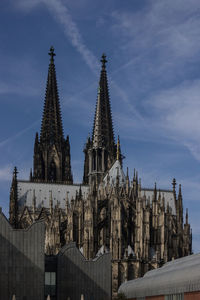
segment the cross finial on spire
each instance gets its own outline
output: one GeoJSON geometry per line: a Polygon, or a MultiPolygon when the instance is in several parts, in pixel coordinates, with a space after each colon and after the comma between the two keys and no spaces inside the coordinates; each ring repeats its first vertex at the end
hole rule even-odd
{"type": "Polygon", "coordinates": [[[106,57],[107,56],[103,53],[101,61],[102,63],[102,67],[105,68],[105,64],[107,63],[106,57]]]}
{"type": "Polygon", "coordinates": [[[15,178],[16,180],[18,172],[17,170],[17,167],[15,165],[13,173],[13,178],[15,178]]]}
{"type": "Polygon", "coordinates": [[[173,178],[172,185],[174,190],[175,190],[176,184],[176,180],[177,179],[173,178]]]}
{"type": "Polygon", "coordinates": [[[54,61],[54,57],[56,54],[54,52],[54,48],[55,47],[51,46],[50,51],[48,54],[50,55],[50,59],[52,63],[54,61]]]}

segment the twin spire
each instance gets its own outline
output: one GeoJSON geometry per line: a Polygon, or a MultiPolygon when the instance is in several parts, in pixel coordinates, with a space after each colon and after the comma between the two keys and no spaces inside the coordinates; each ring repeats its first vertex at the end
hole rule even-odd
{"type": "MultiPolygon", "coordinates": [[[[62,122],[59,99],[56,76],[56,73],[54,61],[55,52],[52,46],[49,53],[50,57],[50,61],[49,65],[45,99],[44,106],[41,128],[40,137],[40,142],[44,142],[50,144],[60,142],[64,139],[62,122]]],[[[99,84],[98,93],[95,116],[93,130],[92,141],[94,148],[103,147],[108,148],[114,150],[115,145],[111,111],[107,78],[106,65],[107,61],[104,53],[101,60],[102,66],[99,84]]]]}
{"type": "MultiPolygon", "coordinates": [[[[50,60],[47,79],[46,90],[40,136],[36,134],[34,153],[34,170],[32,180],[35,181],[45,181],[73,183],[73,180],[71,170],[71,160],[69,138],[64,139],[63,129],[59,98],[54,60],[55,54],[54,49],[52,46],[49,52],[50,60]]],[[[103,54],[101,60],[102,65],[99,83],[98,94],[93,129],[92,139],[89,143],[87,150],[85,153],[84,178],[83,183],[88,184],[89,174],[95,174],[100,172],[103,175],[112,166],[116,159],[120,159],[121,157],[120,146],[115,144],[109,95],[106,67],[107,60],[105,54],[103,54]],[[89,153],[91,149],[96,149],[89,160],[89,153]],[[89,161],[91,161],[90,169],[89,166],[89,161]]]]}

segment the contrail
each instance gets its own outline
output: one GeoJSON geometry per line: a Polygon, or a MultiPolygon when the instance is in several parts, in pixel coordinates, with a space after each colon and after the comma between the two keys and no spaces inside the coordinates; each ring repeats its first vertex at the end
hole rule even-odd
{"type": "Polygon", "coordinates": [[[6,145],[10,142],[16,139],[21,136],[25,133],[27,132],[34,127],[36,126],[34,125],[37,125],[40,120],[37,120],[28,127],[27,127],[24,129],[20,131],[14,135],[0,142],[0,148],[6,145]]]}

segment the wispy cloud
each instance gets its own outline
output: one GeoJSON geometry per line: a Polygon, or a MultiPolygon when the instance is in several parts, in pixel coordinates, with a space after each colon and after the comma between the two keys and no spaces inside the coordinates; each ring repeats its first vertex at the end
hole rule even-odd
{"type": "MultiPolygon", "coordinates": [[[[146,83],[147,91],[140,100],[140,104],[143,110],[141,114],[143,117],[136,120],[127,117],[126,121],[121,122],[122,127],[136,128],[138,135],[146,133],[150,138],[155,137],[160,138],[162,136],[180,143],[188,148],[196,159],[200,160],[200,123],[199,119],[200,111],[200,103],[199,99],[200,91],[200,80],[194,78],[196,64],[199,62],[200,40],[200,21],[199,17],[200,13],[200,2],[196,0],[192,0],[192,3],[185,0],[181,1],[178,0],[174,1],[149,1],[147,6],[137,12],[124,10],[113,12],[112,17],[113,22],[112,27],[112,32],[118,36],[120,40],[120,48],[119,52],[126,55],[127,61],[120,69],[129,68],[128,75],[132,71],[132,80],[139,84],[140,94],[146,83]]],[[[123,114],[118,118],[124,120],[123,114]]]]}
{"type": "Polygon", "coordinates": [[[200,30],[199,28],[200,22],[199,18],[200,8],[200,4],[198,0],[193,0],[189,2],[185,0],[181,1],[178,0],[174,1],[170,1],[166,2],[162,1],[149,1],[147,5],[139,11],[135,12],[129,11],[114,11],[112,15],[113,19],[113,31],[124,39],[124,44],[120,47],[130,51],[134,50],[134,54],[139,49],[146,53],[152,53],[152,50],[159,50],[159,55],[165,55],[169,59],[174,57],[178,58],[190,56],[198,53],[200,46],[199,34],[200,30]]]}
{"type": "Polygon", "coordinates": [[[32,87],[28,85],[24,85],[24,81],[22,80],[21,82],[21,80],[18,82],[11,83],[5,82],[0,82],[0,95],[4,95],[5,94],[10,95],[8,94],[13,94],[21,96],[32,96],[32,97],[39,94],[39,89],[32,87]],[[22,87],[23,84],[23,89],[22,87]]]}
{"type": "Polygon", "coordinates": [[[12,142],[18,138],[20,137],[31,129],[35,127],[39,122],[41,120],[38,120],[34,122],[29,126],[16,133],[17,134],[13,135],[2,141],[0,141],[0,148],[3,147],[12,142]]]}
{"type": "MultiPolygon", "coordinates": [[[[60,0],[39,0],[35,1],[31,0],[20,0],[17,5],[22,9],[27,11],[31,10],[36,7],[40,4],[44,4],[47,9],[48,9],[59,24],[63,26],[62,28],[67,38],[80,54],[83,58],[86,63],[95,75],[99,75],[99,65],[98,60],[93,53],[88,47],[85,42],[77,25],[74,21],[66,5],[60,0]]],[[[110,81],[116,92],[116,94],[120,94],[121,99],[128,107],[135,116],[135,117],[142,118],[138,111],[136,110],[127,93],[117,85],[113,79],[110,81]]]]}
{"type": "Polygon", "coordinates": [[[72,44],[81,55],[87,64],[93,72],[97,75],[98,73],[99,66],[98,61],[92,52],[87,46],[84,41],[76,24],[73,20],[72,17],[69,12],[68,8],[63,3],[61,0],[26,0],[21,0],[20,2],[19,0],[19,5],[22,9],[29,10],[33,9],[33,8],[39,4],[44,4],[49,11],[50,11],[52,15],[63,27],[64,32],[66,36],[71,42],[72,44]]]}
{"type": "Polygon", "coordinates": [[[166,135],[174,139],[188,147],[191,152],[195,157],[196,159],[200,160],[200,134],[199,130],[200,126],[200,121],[199,117],[200,113],[200,103],[199,99],[200,91],[200,79],[196,80],[189,80],[182,83],[181,84],[169,89],[160,91],[156,94],[153,95],[153,98],[149,99],[146,105],[151,108],[156,121],[157,126],[157,130],[161,130],[166,135]]]}

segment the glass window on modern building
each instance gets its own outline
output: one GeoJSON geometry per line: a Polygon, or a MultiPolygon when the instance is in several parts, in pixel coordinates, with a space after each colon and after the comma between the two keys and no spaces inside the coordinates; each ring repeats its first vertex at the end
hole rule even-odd
{"type": "Polygon", "coordinates": [[[55,296],[56,294],[56,273],[54,272],[45,272],[45,296],[51,295],[49,296],[55,296]]]}

